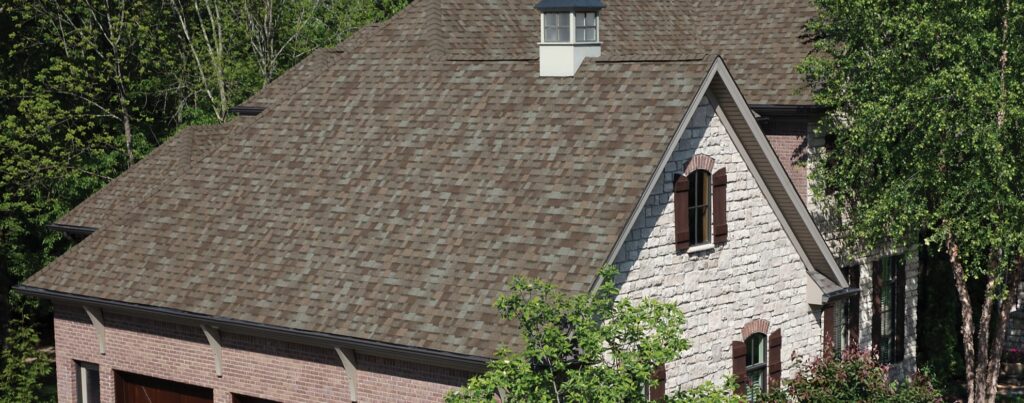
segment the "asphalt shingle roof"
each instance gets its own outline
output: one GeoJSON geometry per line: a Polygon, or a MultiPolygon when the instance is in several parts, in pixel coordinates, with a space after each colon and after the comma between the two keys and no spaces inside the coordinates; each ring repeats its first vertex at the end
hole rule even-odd
{"type": "MultiPolygon", "coordinates": [[[[695,23],[691,2],[607,0],[603,20],[605,58],[585,62],[574,78],[542,78],[537,75],[535,2],[506,0],[463,2],[418,0],[387,23],[366,29],[337,48],[318,52],[248,102],[269,109],[218,133],[208,152],[168,178],[158,189],[112,184],[91,208],[102,210],[123,192],[144,192],[130,208],[107,209],[102,217],[73,211],[74,223],[102,228],[24,284],[53,291],[474,356],[490,356],[500,344],[514,340],[515,327],[498,319],[491,305],[511,276],[524,275],[549,280],[570,293],[585,291],[606,258],[711,65],[704,43],[708,22],[695,23]],[[670,25],[678,36],[654,29],[670,25]]],[[[779,69],[773,59],[746,65],[753,84],[779,69]]],[[[754,85],[754,93],[788,102],[800,98],[778,95],[789,89],[754,85]]],[[[155,154],[132,170],[164,165],[162,154],[155,154]]]]}

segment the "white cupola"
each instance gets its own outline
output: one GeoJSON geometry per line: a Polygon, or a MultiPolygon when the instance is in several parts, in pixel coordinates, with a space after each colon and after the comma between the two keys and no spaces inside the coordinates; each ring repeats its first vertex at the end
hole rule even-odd
{"type": "Polygon", "coordinates": [[[541,14],[541,39],[539,45],[540,75],[544,77],[573,77],[586,57],[599,57],[601,53],[600,30],[600,12],[605,6],[601,0],[541,0],[535,7],[541,14]]]}

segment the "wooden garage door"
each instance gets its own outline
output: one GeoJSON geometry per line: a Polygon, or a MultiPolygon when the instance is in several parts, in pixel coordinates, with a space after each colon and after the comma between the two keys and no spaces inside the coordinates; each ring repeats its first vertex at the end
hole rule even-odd
{"type": "Polygon", "coordinates": [[[213,393],[211,389],[205,388],[133,374],[117,372],[115,375],[116,403],[213,403],[213,393]]]}

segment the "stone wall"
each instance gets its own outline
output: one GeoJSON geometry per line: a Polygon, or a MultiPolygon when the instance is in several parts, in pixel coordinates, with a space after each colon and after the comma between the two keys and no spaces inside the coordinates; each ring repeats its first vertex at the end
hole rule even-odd
{"type": "MultiPolygon", "coordinates": [[[[56,305],[54,321],[59,402],[76,402],[76,361],[96,364],[100,367],[101,402],[114,403],[114,371],[121,371],[213,389],[215,403],[231,403],[233,393],[283,402],[349,402],[348,380],[340,359],[333,349],[317,347],[230,333],[221,333],[223,376],[217,378],[210,346],[200,327],[167,323],[139,317],[105,313],[107,354],[100,356],[96,334],[81,306],[56,305]]],[[[358,396],[360,402],[434,402],[442,400],[446,392],[465,383],[472,373],[423,364],[357,354],[358,396]]]]}
{"type": "Polygon", "coordinates": [[[681,359],[666,366],[668,391],[681,387],[691,387],[708,380],[719,382],[732,373],[731,342],[742,340],[743,327],[758,320],[766,321],[769,332],[780,328],[783,336],[782,351],[783,377],[792,376],[795,366],[793,355],[809,356],[821,354],[820,310],[813,310],[807,302],[805,268],[794,247],[742,159],[710,102],[704,98],[684,135],[628,237],[615,263],[620,269],[621,298],[653,298],[678,304],[687,316],[685,335],[692,344],[681,359]],[[676,253],[674,229],[673,182],[675,174],[683,172],[686,163],[698,153],[714,158],[714,170],[725,167],[728,175],[727,195],[728,241],[701,252],[676,253]]]}

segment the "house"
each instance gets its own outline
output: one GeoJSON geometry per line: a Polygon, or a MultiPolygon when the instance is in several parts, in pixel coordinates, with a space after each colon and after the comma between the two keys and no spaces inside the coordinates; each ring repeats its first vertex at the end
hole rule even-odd
{"type": "Polygon", "coordinates": [[[500,345],[517,346],[516,326],[499,319],[492,305],[513,276],[539,277],[570,293],[594,288],[597,267],[617,264],[622,298],[655,298],[680,304],[686,314],[691,349],[661,372],[669,390],[737,374],[752,387],[770,388],[795,371],[794,356],[812,357],[852,343],[880,348],[884,360],[906,370],[914,369],[917,258],[895,254],[836,260],[808,202],[806,156],[825,142],[810,133],[818,113],[795,67],[809,51],[800,35],[814,9],[801,0],[709,1],[589,0],[418,0],[386,23],[365,28],[338,47],[315,52],[234,111],[240,116],[225,125],[187,128],[61,219],[54,228],[85,239],[18,288],[23,293],[54,301],[58,394],[61,402],[137,402],[143,396],[162,401],[221,402],[435,401],[481,370],[500,345]]]}

